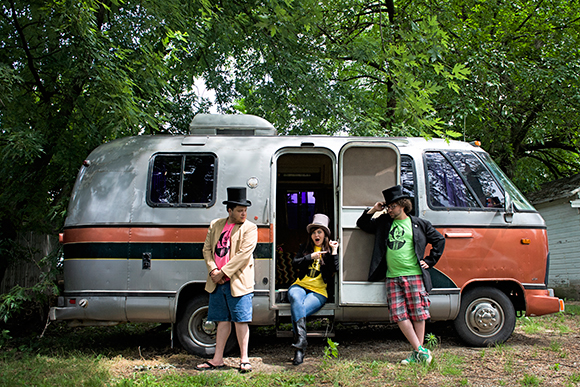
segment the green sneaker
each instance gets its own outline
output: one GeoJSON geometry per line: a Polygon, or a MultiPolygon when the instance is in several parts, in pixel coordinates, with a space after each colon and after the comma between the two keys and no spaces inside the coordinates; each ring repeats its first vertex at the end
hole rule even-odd
{"type": "Polygon", "coordinates": [[[417,363],[419,361],[417,355],[418,357],[418,352],[414,350],[413,350],[407,358],[401,361],[401,364],[406,365],[413,363],[417,363]]]}
{"type": "Polygon", "coordinates": [[[430,350],[422,347],[419,347],[419,351],[417,351],[417,355],[416,356],[418,361],[423,362],[427,364],[430,364],[433,358],[430,350]]]}

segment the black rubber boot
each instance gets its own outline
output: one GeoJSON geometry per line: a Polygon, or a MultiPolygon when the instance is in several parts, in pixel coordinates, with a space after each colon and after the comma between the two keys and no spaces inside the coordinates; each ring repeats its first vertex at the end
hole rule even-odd
{"type": "Polygon", "coordinates": [[[302,349],[298,349],[295,351],[295,355],[293,361],[293,365],[297,365],[302,364],[304,357],[304,350],[302,349]]]}
{"type": "Polygon", "coordinates": [[[307,347],[307,339],[306,322],[306,318],[302,318],[295,322],[295,330],[298,337],[297,341],[293,344],[291,345],[297,348],[303,350],[307,347]]]}

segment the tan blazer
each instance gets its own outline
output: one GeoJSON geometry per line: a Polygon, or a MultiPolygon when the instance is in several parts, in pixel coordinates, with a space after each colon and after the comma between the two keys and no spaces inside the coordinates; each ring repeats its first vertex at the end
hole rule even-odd
{"type": "MultiPolygon", "coordinates": [[[[222,268],[222,272],[230,278],[231,284],[231,292],[234,297],[239,297],[254,291],[254,263],[253,252],[257,244],[257,226],[246,219],[244,223],[235,225],[231,232],[230,247],[230,261],[222,268]]],[[[217,268],[215,261],[215,250],[218,240],[225,225],[227,218],[223,218],[213,220],[210,225],[203,248],[203,254],[208,270],[208,276],[206,280],[205,290],[211,294],[217,286],[212,280],[209,274],[213,270],[217,268]]]]}

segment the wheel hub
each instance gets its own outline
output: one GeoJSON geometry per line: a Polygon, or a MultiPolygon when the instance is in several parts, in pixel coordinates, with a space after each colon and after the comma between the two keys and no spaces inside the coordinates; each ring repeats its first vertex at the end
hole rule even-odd
{"type": "Polygon", "coordinates": [[[481,302],[481,300],[469,309],[468,316],[469,325],[474,332],[475,333],[484,336],[488,336],[493,334],[499,330],[503,324],[503,318],[500,310],[494,306],[495,305],[488,301],[481,302]]]}
{"type": "Polygon", "coordinates": [[[209,321],[206,319],[204,319],[201,325],[202,330],[208,335],[212,336],[216,334],[216,323],[211,321],[209,321]]]}

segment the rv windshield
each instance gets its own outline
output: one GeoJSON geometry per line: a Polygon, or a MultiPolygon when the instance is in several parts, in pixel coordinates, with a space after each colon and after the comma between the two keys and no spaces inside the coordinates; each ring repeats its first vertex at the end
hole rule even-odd
{"type": "Polygon", "coordinates": [[[534,207],[530,204],[520,191],[517,188],[509,179],[487,153],[481,153],[477,152],[478,155],[492,172],[506,191],[508,192],[512,199],[517,210],[524,211],[536,211],[534,207]]]}

